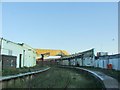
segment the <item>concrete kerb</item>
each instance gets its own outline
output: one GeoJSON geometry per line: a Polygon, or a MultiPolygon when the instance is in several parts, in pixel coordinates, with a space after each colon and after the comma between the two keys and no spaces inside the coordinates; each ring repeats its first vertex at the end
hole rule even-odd
{"type": "Polygon", "coordinates": [[[78,67],[62,66],[59,67],[62,67],[73,68],[81,70],[86,72],[90,74],[99,80],[103,85],[106,90],[112,90],[110,89],[115,90],[120,90],[119,84],[117,80],[109,76],[108,76],[105,74],[101,72],[95,71],[93,71],[86,69],[78,67]]]}
{"type": "Polygon", "coordinates": [[[78,67],[75,67],[75,68],[83,70],[88,72],[92,74],[96,77],[100,79],[103,83],[106,89],[109,90],[111,89],[120,90],[119,88],[119,84],[117,80],[109,76],[108,76],[105,74],[101,72],[95,71],[93,71],[86,69],[78,67]]]}

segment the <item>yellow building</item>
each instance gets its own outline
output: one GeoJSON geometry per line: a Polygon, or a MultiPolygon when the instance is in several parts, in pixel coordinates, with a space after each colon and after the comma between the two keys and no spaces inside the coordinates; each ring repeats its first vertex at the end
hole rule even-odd
{"type": "Polygon", "coordinates": [[[46,53],[50,53],[50,56],[55,56],[59,54],[69,55],[69,53],[67,51],[63,50],[58,50],[46,49],[35,49],[38,55],[46,53]]]}
{"type": "Polygon", "coordinates": [[[37,54],[37,57],[40,57],[41,54],[45,54],[47,56],[54,56],[65,55],[69,55],[69,53],[67,51],[63,50],[58,50],[46,49],[35,49],[37,54]]]}

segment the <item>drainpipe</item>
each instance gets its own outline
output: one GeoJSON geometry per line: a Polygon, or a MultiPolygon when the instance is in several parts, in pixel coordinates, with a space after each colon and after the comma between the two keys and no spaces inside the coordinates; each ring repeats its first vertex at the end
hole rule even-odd
{"type": "MultiPolygon", "coordinates": [[[[0,46],[0,76],[2,76],[2,70],[3,68],[2,65],[3,67],[2,62],[2,54],[1,56],[2,52],[1,53],[2,46],[2,42],[3,38],[1,38],[1,39],[0,43],[1,41],[0,46]]],[[[0,84],[0,86],[1,86],[1,85],[0,84]]]]}
{"type": "Polygon", "coordinates": [[[1,54],[0,63],[2,60],[2,54],[1,56],[2,52],[1,50],[2,48],[2,43],[3,39],[2,37],[0,43],[1,41],[0,45],[1,43],[0,48],[0,56],[1,54]]]}

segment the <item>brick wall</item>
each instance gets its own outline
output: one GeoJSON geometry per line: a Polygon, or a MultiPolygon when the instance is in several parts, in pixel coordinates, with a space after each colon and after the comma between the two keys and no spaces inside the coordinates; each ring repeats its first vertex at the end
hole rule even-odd
{"type": "Polygon", "coordinates": [[[9,68],[16,68],[16,63],[17,57],[15,56],[3,55],[2,56],[2,69],[9,68]]]}

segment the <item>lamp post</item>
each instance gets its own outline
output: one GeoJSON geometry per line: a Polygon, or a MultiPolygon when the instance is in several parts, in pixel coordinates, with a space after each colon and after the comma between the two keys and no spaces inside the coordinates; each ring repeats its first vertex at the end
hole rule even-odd
{"type": "Polygon", "coordinates": [[[1,37],[0,46],[0,63],[2,60],[1,52],[2,46],[2,39],[1,37]]]}
{"type": "MultiPolygon", "coordinates": [[[[112,40],[114,46],[114,39],[115,41],[114,37],[112,40]]],[[[113,56],[113,51],[112,54],[113,56]]]]}

